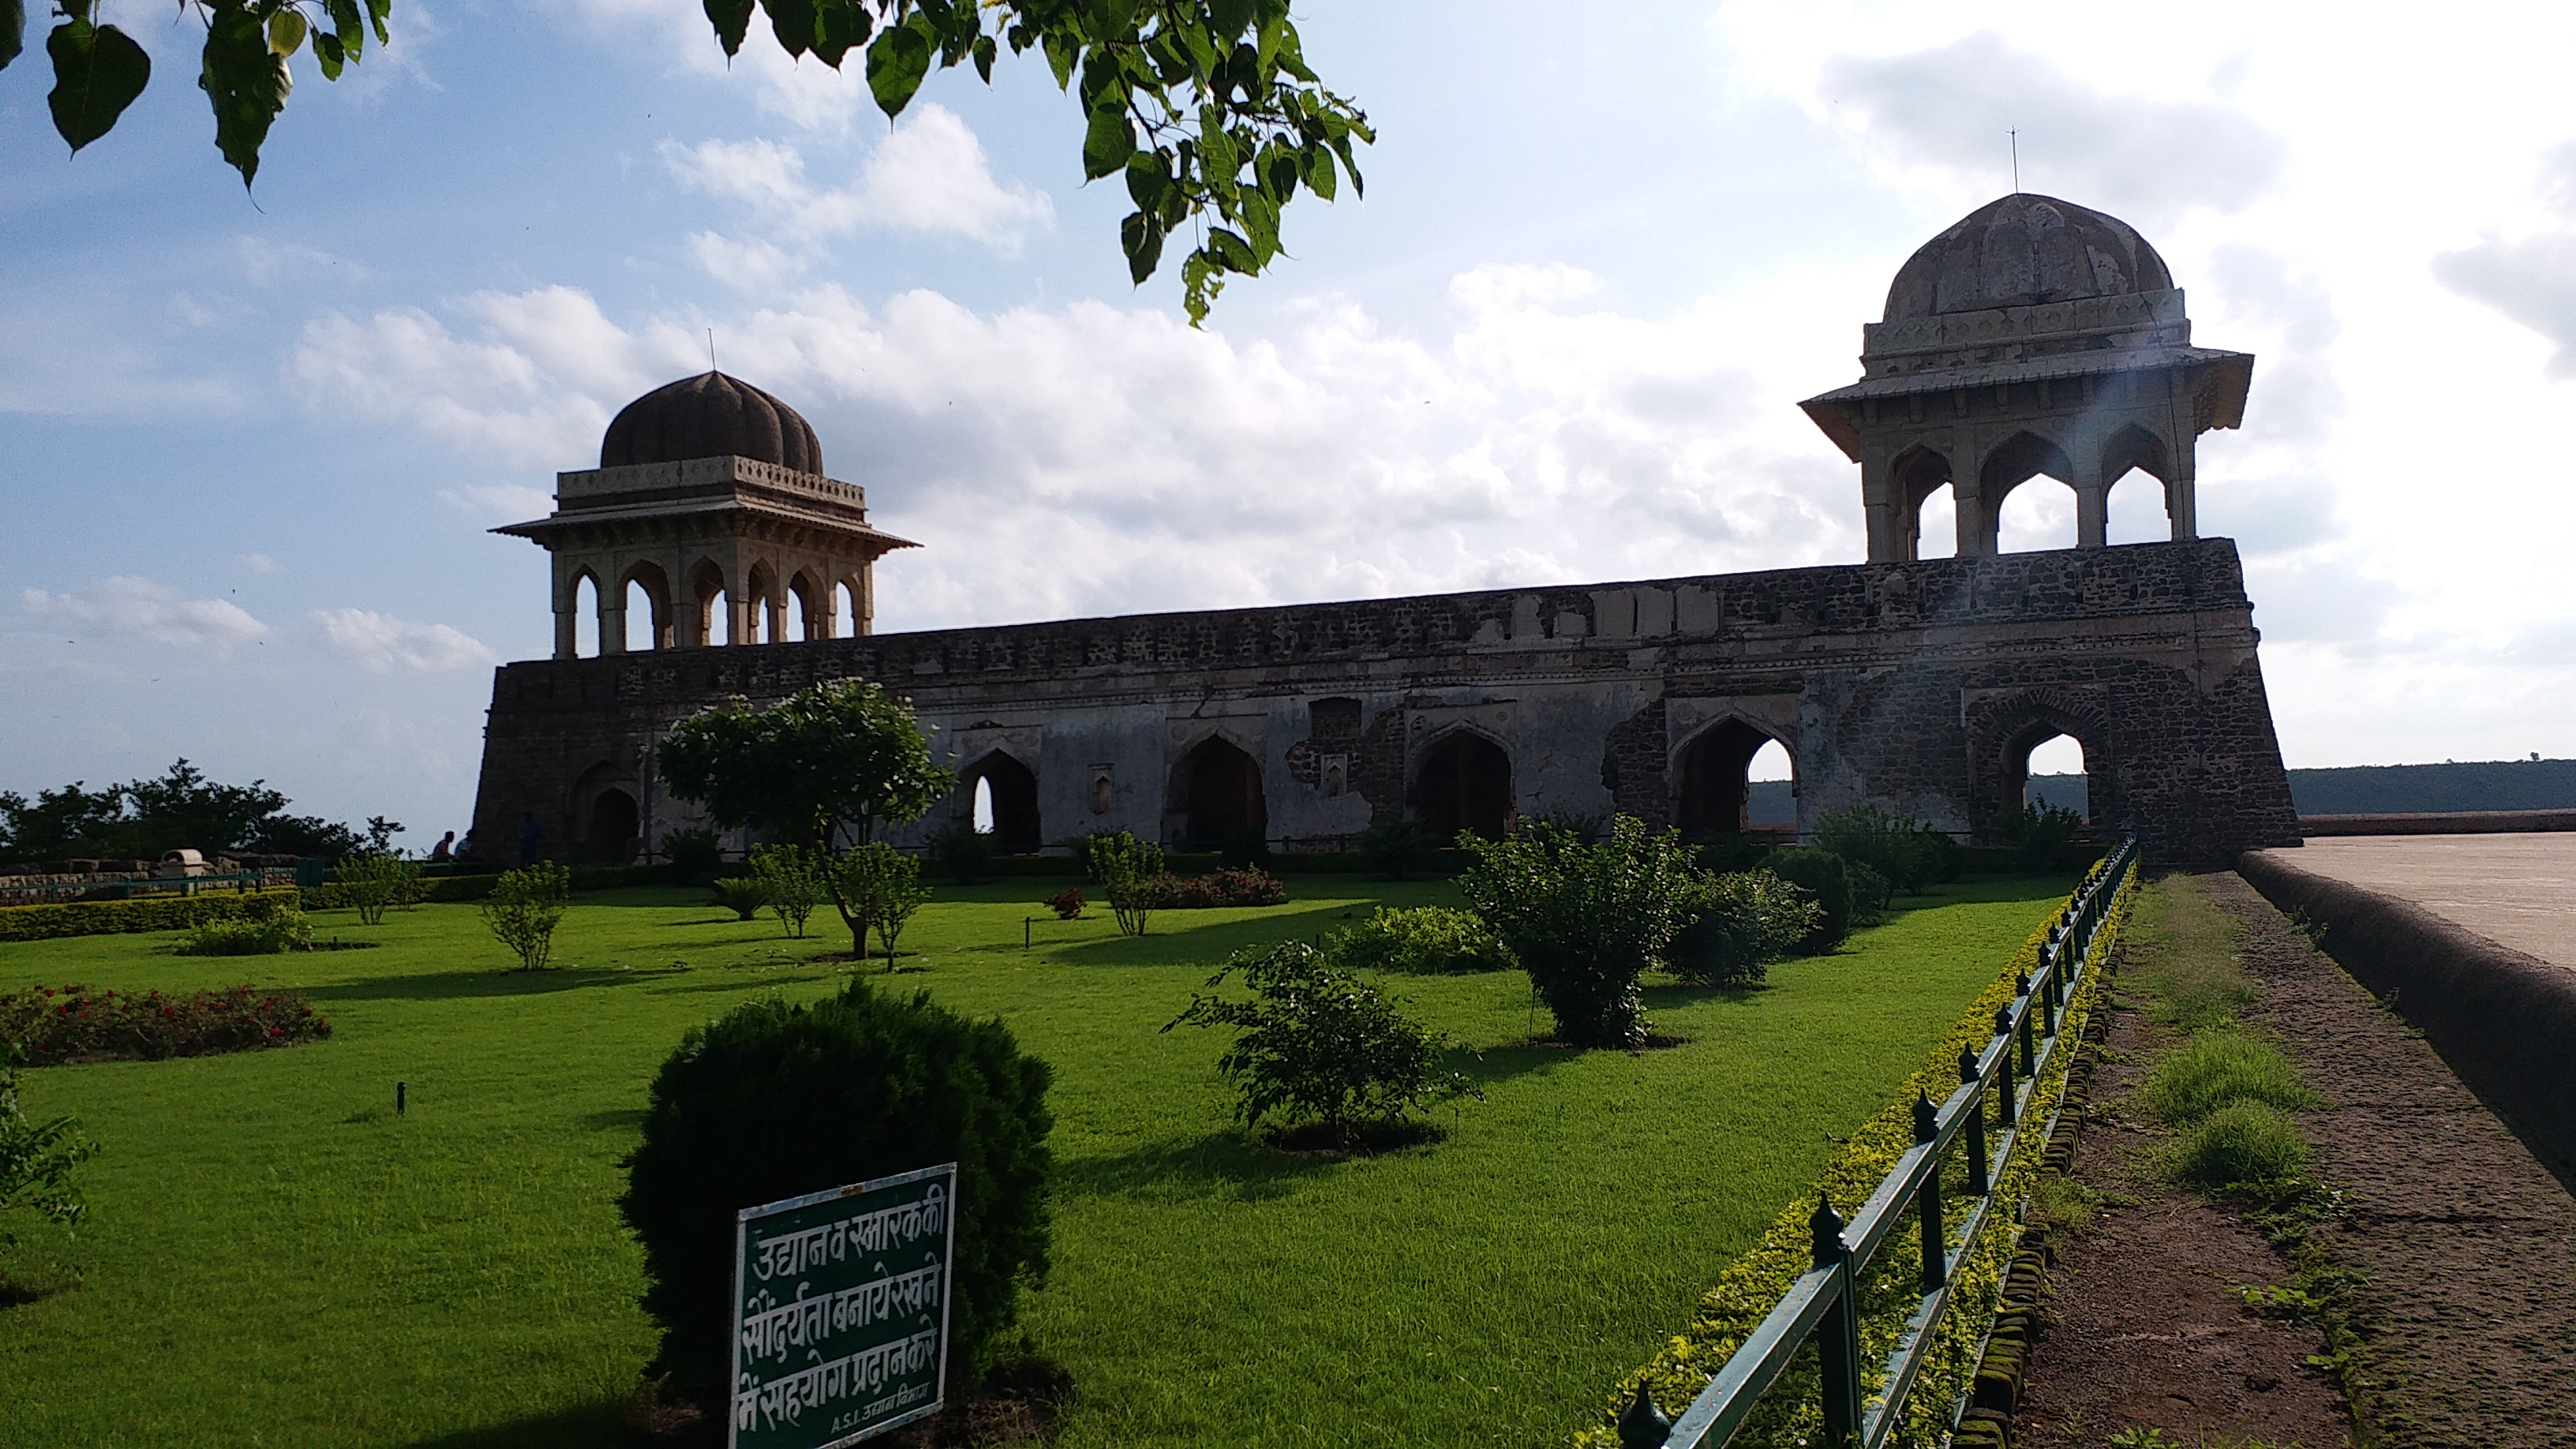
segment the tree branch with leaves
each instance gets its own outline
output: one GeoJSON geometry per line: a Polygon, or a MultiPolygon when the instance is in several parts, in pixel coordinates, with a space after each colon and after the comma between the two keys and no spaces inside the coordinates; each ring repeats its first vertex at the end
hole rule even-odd
{"type": "MultiPolygon", "coordinates": [[[[1231,275],[1257,276],[1282,254],[1282,213],[1301,191],[1333,201],[1343,181],[1363,190],[1354,150],[1376,138],[1361,108],[1327,88],[1307,64],[1285,0],[703,0],[717,40],[729,58],[740,51],[758,14],[791,57],[811,56],[836,70],[857,53],[873,98],[890,120],[904,111],[932,71],[970,63],[988,85],[1000,54],[1040,53],[1060,88],[1079,97],[1085,119],[1081,152],[1085,181],[1121,176],[1136,209],[1121,221],[1120,244],[1136,284],[1156,274],[1169,238],[1186,232],[1191,248],[1182,265],[1184,305],[1197,326],[1231,275]]],[[[211,101],[220,153],[251,185],[263,142],[291,92],[290,58],[308,48],[328,80],[362,58],[369,36],[386,45],[392,0],[178,0],[206,25],[200,83],[211,101]]],[[[56,128],[75,152],[106,134],[150,82],[150,58],[127,34],[96,17],[101,0],[51,0],[57,23],[46,42],[58,82],[49,99],[56,128]]],[[[0,69],[23,50],[27,0],[0,0],[0,69]]]]}

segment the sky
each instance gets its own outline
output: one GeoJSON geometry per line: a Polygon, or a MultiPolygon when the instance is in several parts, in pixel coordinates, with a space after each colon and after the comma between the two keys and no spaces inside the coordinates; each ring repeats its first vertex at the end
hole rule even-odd
{"type": "MultiPolygon", "coordinates": [[[[2242,549],[2282,751],[2291,767],[2576,755],[2576,490],[2561,425],[2576,377],[2576,115],[2562,103],[2576,10],[2467,4],[2432,13],[2173,3],[2150,10],[2033,4],[1307,3],[1296,10],[1309,63],[1379,127],[1363,197],[1292,205],[1276,271],[1230,285],[1203,331],[1181,314],[1176,270],[1131,288],[1115,240],[1124,188],[1080,184],[1080,113],[1035,60],[937,74],[891,126],[852,75],[788,61],[759,30],[729,67],[692,0],[396,0],[393,42],[334,84],[304,61],[251,193],[217,157],[194,66],[198,24],[162,0],[103,0],[154,55],[157,81],[112,134],[69,160],[47,121],[40,50],[0,76],[0,791],[151,775],[182,754],[225,781],[265,778],[307,812],[404,820],[415,847],[467,822],[493,665],[550,651],[546,567],[537,547],[486,530],[546,512],[555,471],[593,467],[605,423],[631,397],[717,362],[810,418],[832,476],[865,486],[878,524],[927,545],[878,566],[881,631],[1859,561],[1859,476],[1794,404],[1857,377],[1858,332],[1913,249],[1986,200],[2019,186],[2119,215],[2154,243],[2187,293],[2196,343],[2257,354],[2246,427],[2200,440],[2200,527],[2242,549]]],[[[2007,502],[2005,548],[2071,545],[2072,493],[2040,479],[2007,502]]],[[[2154,484],[2136,476],[2113,492],[2113,542],[2162,537],[2154,484]]]]}

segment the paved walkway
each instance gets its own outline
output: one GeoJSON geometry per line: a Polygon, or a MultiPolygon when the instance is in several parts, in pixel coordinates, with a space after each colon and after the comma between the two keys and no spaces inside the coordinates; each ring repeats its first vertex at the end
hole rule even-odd
{"type": "Polygon", "coordinates": [[[2298,869],[2411,902],[2499,944],[2576,971],[2576,832],[2433,836],[2331,837],[2312,840],[2301,848],[2270,853],[2298,869]]]}

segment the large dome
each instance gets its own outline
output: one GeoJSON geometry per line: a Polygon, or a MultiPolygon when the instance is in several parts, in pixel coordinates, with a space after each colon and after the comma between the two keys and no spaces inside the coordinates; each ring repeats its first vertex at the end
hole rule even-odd
{"type": "Polygon", "coordinates": [[[736,455],[816,475],[824,472],[818,439],[809,424],[791,407],[762,390],[715,371],[658,387],[626,406],[609,425],[601,446],[601,468],[736,455]]]}
{"type": "Polygon", "coordinates": [[[1883,321],[1894,322],[1948,314],[2171,289],[2173,282],[2164,261],[2133,228],[2113,217],[2051,197],[2016,192],[1979,208],[1921,247],[1898,272],[1889,292],[1883,321]]]}

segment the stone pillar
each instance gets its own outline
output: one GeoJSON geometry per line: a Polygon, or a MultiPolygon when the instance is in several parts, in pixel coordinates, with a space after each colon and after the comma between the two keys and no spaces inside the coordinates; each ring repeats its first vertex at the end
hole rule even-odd
{"type": "Polygon", "coordinates": [[[599,651],[602,656],[617,655],[626,651],[625,588],[612,589],[604,584],[598,590],[598,627],[599,651]]]}
{"type": "Polygon", "coordinates": [[[738,591],[728,590],[726,597],[728,615],[726,637],[728,644],[738,644],[746,642],[750,636],[753,617],[754,601],[741,596],[738,591]]]}
{"type": "Polygon", "coordinates": [[[2100,447],[2090,438],[2078,443],[2080,451],[2073,460],[2077,476],[2073,481],[2077,504],[2077,548],[2102,548],[2107,546],[2107,497],[2110,483],[2102,477],[2103,465],[2100,447]]]}
{"type": "Polygon", "coordinates": [[[873,560],[861,566],[857,574],[858,584],[855,603],[857,614],[853,621],[853,635],[859,637],[872,635],[875,602],[873,588],[873,560]]]}
{"type": "Polygon", "coordinates": [[[1911,556],[1898,490],[1901,485],[1892,475],[1892,460],[1874,448],[1864,464],[1863,492],[1868,562],[1907,562],[1911,556]]]}
{"type": "Polygon", "coordinates": [[[556,560],[553,607],[555,619],[555,643],[553,657],[558,660],[575,659],[577,652],[578,577],[557,554],[556,560]]]}
{"type": "Polygon", "coordinates": [[[1985,498],[1981,485],[1961,476],[1954,470],[1952,485],[1956,518],[1956,556],[1963,558],[1991,556],[1997,552],[1999,520],[1985,498]]]}
{"type": "Polygon", "coordinates": [[[763,643],[783,642],[787,637],[786,625],[787,613],[784,600],[777,592],[759,601],[765,616],[764,626],[761,637],[763,643]]]}

